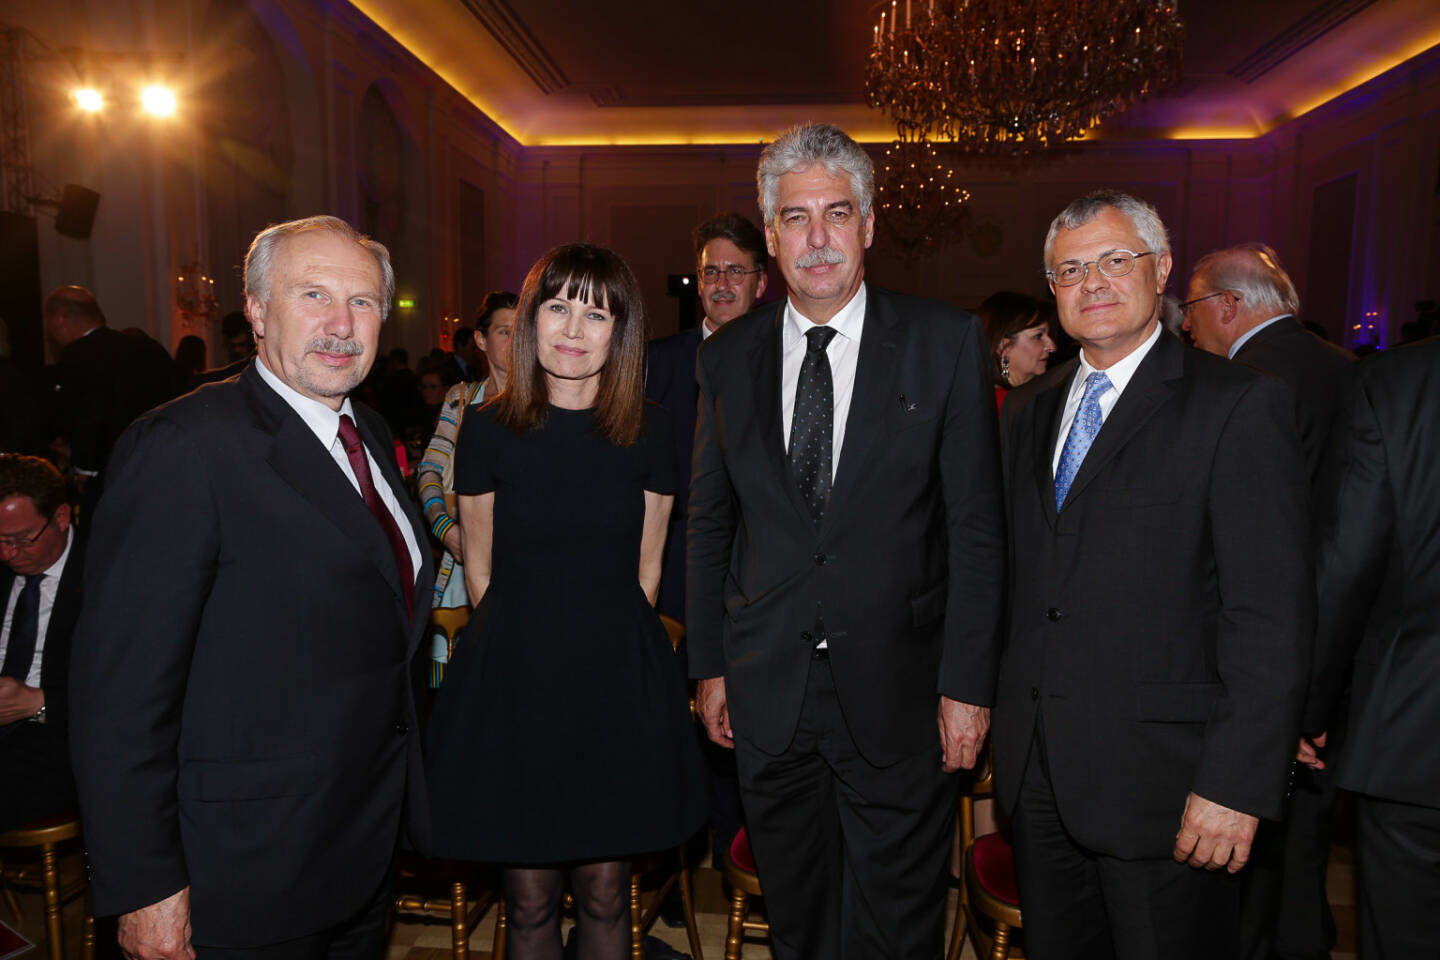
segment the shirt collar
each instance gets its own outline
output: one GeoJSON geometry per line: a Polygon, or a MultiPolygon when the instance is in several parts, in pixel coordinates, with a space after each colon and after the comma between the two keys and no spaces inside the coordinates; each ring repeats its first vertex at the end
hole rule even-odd
{"type": "Polygon", "coordinates": [[[257,354],[256,367],[261,377],[301,418],[328,451],[332,448],[338,436],[339,420],[341,414],[353,416],[353,410],[350,399],[346,397],[338,411],[332,409],[325,404],[301,394],[270,371],[264,361],[257,354]]]}
{"type": "MultiPolygon", "coordinates": [[[[825,325],[847,340],[858,341],[862,334],[867,298],[867,286],[862,282],[856,293],[825,325]]],[[[784,346],[788,348],[805,335],[810,328],[820,326],[802,315],[793,302],[787,297],[783,330],[784,346]]]]}
{"type": "MultiPolygon", "coordinates": [[[[1126,356],[1103,371],[1118,395],[1122,392],[1140,364],[1162,334],[1162,325],[1157,322],[1155,328],[1145,342],[1126,356]]],[[[1077,371],[1075,383],[1081,385],[1096,368],[1089,363],[1083,347],[1079,356],[1079,367],[1077,371]]]]}
{"type": "Polygon", "coordinates": [[[1232,360],[1247,341],[1264,329],[1283,319],[1290,318],[1293,314],[1285,313],[1270,318],[1256,325],[1236,339],[1232,344],[1227,355],[1232,360]]]}

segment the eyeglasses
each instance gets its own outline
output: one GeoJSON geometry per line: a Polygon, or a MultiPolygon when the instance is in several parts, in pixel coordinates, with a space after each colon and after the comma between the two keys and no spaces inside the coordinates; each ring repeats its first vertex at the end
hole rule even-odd
{"type": "Polygon", "coordinates": [[[0,546],[9,547],[15,549],[25,549],[34,545],[46,531],[54,518],[52,514],[39,531],[28,537],[6,536],[0,536],[0,546]]]}
{"type": "Polygon", "coordinates": [[[1221,296],[1226,293],[1231,293],[1237,300],[1241,299],[1241,295],[1231,291],[1221,290],[1192,299],[1179,304],[1179,308],[1183,315],[1187,316],[1195,305],[1203,301],[1216,297],[1221,296]]]}
{"type": "Polygon", "coordinates": [[[1061,262],[1052,270],[1046,270],[1046,276],[1058,286],[1067,287],[1081,283],[1088,274],[1089,264],[1095,264],[1101,274],[1112,279],[1123,277],[1131,272],[1137,259],[1154,254],[1150,251],[1137,253],[1129,250],[1118,249],[1103,253],[1098,259],[1090,261],[1070,260],[1061,262]]]}
{"type": "Polygon", "coordinates": [[[698,274],[701,280],[706,284],[713,284],[719,281],[723,274],[732,284],[737,284],[743,281],[744,277],[753,274],[763,272],[758,268],[749,271],[738,265],[731,264],[722,268],[714,265],[704,267],[698,274]]]}

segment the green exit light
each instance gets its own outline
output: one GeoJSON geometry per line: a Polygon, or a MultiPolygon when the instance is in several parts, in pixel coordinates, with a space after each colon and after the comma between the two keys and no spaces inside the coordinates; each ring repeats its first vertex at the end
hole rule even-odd
{"type": "Polygon", "coordinates": [[[413,309],[415,306],[415,300],[411,298],[401,298],[396,301],[399,309],[413,309]]]}

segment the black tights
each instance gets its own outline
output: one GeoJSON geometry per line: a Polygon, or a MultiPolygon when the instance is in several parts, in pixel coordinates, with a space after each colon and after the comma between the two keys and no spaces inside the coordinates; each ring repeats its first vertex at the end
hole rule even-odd
{"type": "MultiPolygon", "coordinates": [[[[575,864],[567,868],[577,913],[578,957],[582,960],[627,960],[630,950],[629,896],[630,864],[624,861],[575,864]]],[[[560,913],[567,869],[518,867],[504,870],[504,883],[508,928],[507,953],[516,960],[561,960],[560,913]]]]}

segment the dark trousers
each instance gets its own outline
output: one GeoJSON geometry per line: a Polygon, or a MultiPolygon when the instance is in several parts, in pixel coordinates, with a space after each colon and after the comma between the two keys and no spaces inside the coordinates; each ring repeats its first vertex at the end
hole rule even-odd
{"type": "Polygon", "coordinates": [[[1332,770],[1314,771],[1302,767],[1297,770],[1295,785],[1285,822],[1261,821],[1251,859],[1242,873],[1241,960],[1328,960],[1335,937],[1335,926],[1327,899],[1326,878],[1336,795],[1332,770]]]}
{"type": "Polygon", "coordinates": [[[387,922],[393,893],[390,872],[387,871],[386,879],[374,898],[352,917],[334,927],[281,943],[242,948],[195,945],[196,960],[383,960],[386,954],[387,922]]]}
{"type": "Polygon", "coordinates": [[[1412,805],[1359,795],[1356,804],[1356,838],[1360,892],[1359,927],[1361,960],[1432,960],[1440,954],[1440,807],[1412,805]]]}
{"type": "MultiPolygon", "coordinates": [[[[1067,830],[1053,792],[1042,732],[1037,726],[1012,822],[1026,953],[1033,960],[1223,960],[1235,957],[1238,949],[1239,880],[1227,873],[1193,868],[1169,858],[1154,860],[1124,860],[1089,850],[1077,843],[1067,830]]],[[[1182,810],[1176,809],[1177,830],[1182,810]]]]}
{"type": "Polygon", "coordinates": [[[736,751],[741,792],[777,960],[937,960],[942,953],[946,864],[953,834],[956,779],[942,772],[938,734],[933,748],[884,768],[871,765],[859,753],[846,726],[827,659],[813,660],[795,738],[783,754],[768,755],[737,734],[736,751]]]}

